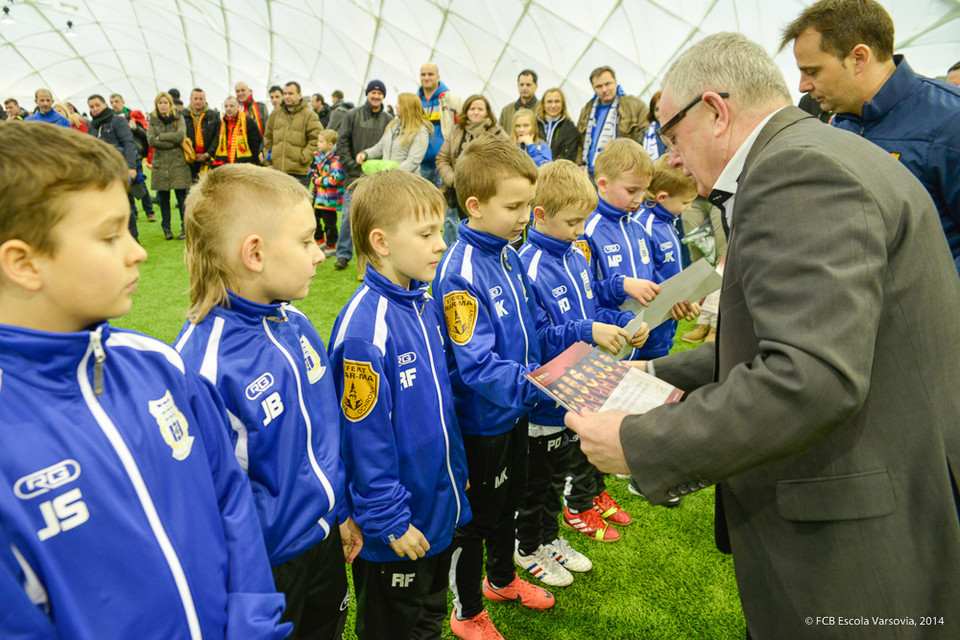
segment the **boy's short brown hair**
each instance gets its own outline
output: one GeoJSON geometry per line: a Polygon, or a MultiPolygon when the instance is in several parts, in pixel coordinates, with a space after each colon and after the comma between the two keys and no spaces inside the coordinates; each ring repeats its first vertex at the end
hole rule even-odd
{"type": "Polygon", "coordinates": [[[608,181],[613,182],[632,175],[653,176],[653,164],[649,155],[639,143],[629,138],[618,138],[605,145],[601,152],[597,154],[594,167],[594,178],[606,177],[608,181]]]}
{"type": "Polygon", "coordinates": [[[51,255],[56,250],[51,231],[67,212],[63,204],[64,196],[74,193],[107,189],[116,182],[129,189],[129,173],[124,159],[114,147],[92,136],[47,123],[12,121],[0,128],[0,245],[12,239],[20,239],[42,254],[51,255]]]}
{"type": "Polygon", "coordinates": [[[324,129],[319,132],[319,136],[326,140],[331,144],[336,144],[339,138],[339,132],[335,129],[324,129]]]}
{"type": "Polygon", "coordinates": [[[684,196],[698,191],[696,185],[690,177],[685,175],[679,167],[669,167],[669,155],[662,155],[654,164],[654,169],[650,184],[647,191],[649,197],[655,199],[657,192],[665,192],[670,196],[684,196]]]}
{"type": "Polygon", "coordinates": [[[569,160],[561,159],[547,163],[540,167],[535,196],[531,206],[544,208],[545,215],[552,216],[565,209],[574,208],[584,211],[593,211],[598,206],[598,197],[595,189],[589,178],[582,169],[569,160]]]}
{"type": "Polygon", "coordinates": [[[430,217],[444,218],[446,205],[445,200],[434,184],[418,175],[404,171],[381,171],[361,177],[352,185],[353,193],[350,210],[352,240],[360,263],[368,262],[376,267],[380,267],[381,259],[370,243],[370,233],[375,229],[390,230],[411,220],[420,220],[430,217]]]}
{"type": "Polygon", "coordinates": [[[200,322],[214,306],[228,304],[227,289],[237,289],[236,265],[231,261],[230,232],[242,223],[267,224],[286,208],[310,199],[310,194],[297,180],[281,172],[245,163],[224,165],[207,173],[191,188],[186,200],[184,216],[184,228],[186,237],[184,258],[190,281],[189,291],[190,305],[187,315],[191,322],[200,322]]]}
{"type": "Polygon", "coordinates": [[[537,183],[537,166],[528,154],[517,145],[489,134],[482,134],[464,146],[455,164],[454,184],[461,210],[468,211],[465,203],[468,198],[475,196],[480,203],[488,202],[496,193],[501,182],[514,177],[526,178],[532,185],[537,183]]]}

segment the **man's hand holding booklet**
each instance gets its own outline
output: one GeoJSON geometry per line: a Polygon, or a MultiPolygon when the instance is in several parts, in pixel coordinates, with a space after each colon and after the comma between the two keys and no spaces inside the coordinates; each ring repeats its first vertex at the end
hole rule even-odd
{"type": "Polygon", "coordinates": [[[570,411],[578,413],[585,409],[593,411],[618,410],[633,414],[642,414],[657,406],[670,402],[678,402],[684,392],[626,362],[622,362],[607,353],[584,342],[577,342],[551,361],[526,376],[548,396],[570,411]]]}

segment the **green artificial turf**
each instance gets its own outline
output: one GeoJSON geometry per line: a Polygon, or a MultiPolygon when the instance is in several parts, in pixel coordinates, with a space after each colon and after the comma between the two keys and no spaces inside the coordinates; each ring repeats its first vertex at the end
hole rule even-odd
{"type": "MultiPolygon", "coordinates": [[[[575,548],[589,556],[596,566],[589,574],[577,575],[572,586],[553,590],[557,604],[548,611],[530,611],[513,604],[488,603],[489,614],[507,640],[546,639],[552,640],[743,639],[745,630],[730,558],[717,552],[713,544],[713,488],[685,497],[678,508],[655,507],[626,491],[627,482],[613,476],[608,477],[609,492],[634,518],[633,524],[621,528],[623,539],[610,545],[593,542],[572,531],[560,530],[575,548]]],[[[160,227],[158,210],[156,223],[147,223],[141,213],[139,225],[141,242],[148,251],[130,313],[113,324],[146,333],[171,343],[183,324],[187,301],[188,280],[183,262],[183,241],[165,241],[160,227]]],[[[358,284],[355,261],[344,271],[334,271],[332,258],[319,265],[308,299],[294,303],[312,319],[324,341],[328,340],[335,318],[358,284]]],[[[354,607],[351,607],[345,638],[355,639],[353,628],[354,607]]],[[[693,325],[684,321],[677,332],[681,335],[693,325]]],[[[180,231],[179,218],[172,226],[175,235],[180,231]]],[[[676,348],[694,347],[679,341],[676,348]]],[[[447,627],[444,638],[453,637],[447,627]]]]}

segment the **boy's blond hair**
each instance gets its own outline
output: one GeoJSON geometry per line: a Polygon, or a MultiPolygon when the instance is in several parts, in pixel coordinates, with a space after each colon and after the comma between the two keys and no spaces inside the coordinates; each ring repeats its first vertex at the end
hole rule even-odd
{"type": "Polygon", "coordinates": [[[683,173],[682,169],[669,166],[669,155],[662,155],[655,161],[653,175],[646,194],[649,199],[656,199],[656,195],[660,192],[665,192],[670,196],[682,196],[697,192],[697,187],[691,178],[683,173]]]}
{"type": "Polygon", "coordinates": [[[412,220],[418,221],[432,217],[442,218],[445,214],[446,202],[434,184],[418,175],[404,171],[379,171],[362,177],[352,185],[353,193],[350,210],[352,240],[360,264],[368,262],[376,267],[381,266],[381,258],[370,244],[370,234],[374,229],[391,230],[412,220]]]}
{"type": "Polygon", "coordinates": [[[339,132],[335,129],[324,129],[320,131],[319,136],[327,141],[331,144],[336,144],[339,138],[339,132]]]}
{"type": "Polygon", "coordinates": [[[236,259],[231,253],[238,248],[228,246],[232,231],[245,223],[260,226],[268,224],[286,209],[303,201],[310,202],[309,193],[296,179],[281,172],[244,163],[223,165],[207,173],[191,188],[186,200],[184,223],[186,240],[184,258],[190,281],[189,291],[190,305],[186,315],[191,322],[198,323],[216,306],[229,304],[227,290],[236,290],[238,283],[236,259]]]}
{"type": "Polygon", "coordinates": [[[605,176],[609,182],[614,182],[626,177],[636,175],[650,177],[653,173],[653,164],[649,155],[639,143],[629,138],[618,138],[605,145],[602,151],[596,157],[594,168],[595,180],[605,176]]]}
{"type": "Polygon", "coordinates": [[[546,216],[552,216],[566,209],[573,208],[583,211],[593,211],[598,206],[598,196],[589,178],[579,166],[569,160],[561,159],[544,164],[539,170],[536,191],[532,206],[543,208],[546,216]]]}
{"type": "Polygon", "coordinates": [[[11,121],[0,127],[0,245],[12,239],[20,239],[42,255],[52,255],[57,248],[51,232],[68,211],[63,203],[64,197],[74,193],[105,190],[119,182],[126,190],[129,185],[128,169],[123,157],[114,147],[89,135],[46,123],[11,121]]]}
{"type": "Polygon", "coordinates": [[[537,167],[529,155],[515,144],[489,134],[482,134],[464,146],[455,164],[454,184],[461,210],[467,212],[466,200],[471,197],[476,197],[481,204],[487,202],[496,194],[501,182],[514,177],[525,178],[535,185],[537,180],[537,167]]]}

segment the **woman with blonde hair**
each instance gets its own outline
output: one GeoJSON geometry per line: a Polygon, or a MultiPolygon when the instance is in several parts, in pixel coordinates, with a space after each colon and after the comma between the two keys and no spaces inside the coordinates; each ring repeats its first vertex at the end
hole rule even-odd
{"type": "Polygon", "coordinates": [[[356,157],[356,162],[361,165],[367,160],[380,159],[397,163],[396,169],[419,174],[420,166],[428,147],[430,138],[433,133],[433,125],[426,117],[420,98],[413,93],[403,93],[398,96],[397,117],[388,124],[380,140],[373,146],[360,152],[356,157]]]}
{"type": "Polygon", "coordinates": [[[510,141],[519,145],[534,161],[538,167],[549,162],[553,159],[551,149],[538,135],[537,122],[534,112],[528,109],[520,109],[514,114],[513,126],[510,141]]]}
{"type": "Polygon", "coordinates": [[[186,136],[186,129],[183,117],[174,107],[174,102],[170,93],[162,92],[155,97],[155,108],[148,118],[147,138],[149,146],[153,147],[151,186],[157,191],[161,209],[161,224],[166,240],[172,240],[170,194],[171,190],[175,191],[181,222],[181,232],[178,239],[184,239],[183,222],[186,194],[192,183],[192,176],[181,145],[186,136]]]}
{"type": "Polygon", "coordinates": [[[87,124],[79,114],[69,109],[66,103],[56,103],[53,108],[58,113],[64,116],[69,122],[72,128],[83,133],[87,133],[88,129],[87,124]]]}
{"type": "Polygon", "coordinates": [[[566,109],[565,96],[559,88],[551,88],[546,91],[537,106],[538,128],[539,134],[550,147],[553,159],[565,159],[579,164],[579,147],[581,138],[575,124],[571,121],[566,109]]]}

